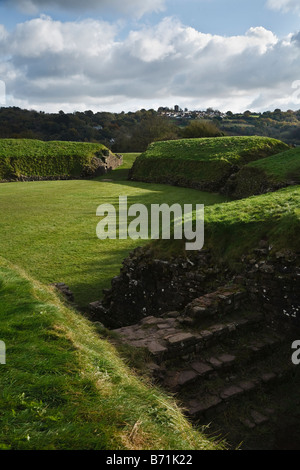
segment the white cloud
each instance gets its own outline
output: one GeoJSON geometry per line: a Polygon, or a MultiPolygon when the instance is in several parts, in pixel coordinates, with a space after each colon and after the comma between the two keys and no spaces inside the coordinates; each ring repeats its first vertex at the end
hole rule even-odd
{"type": "Polygon", "coordinates": [[[178,104],[183,107],[195,108],[216,107],[225,111],[229,109],[236,111],[251,108],[257,110],[282,106],[294,107],[292,83],[300,78],[300,35],[292,35],[280,40],[271,32],[262,27],[252,28],[243,35],[227,37],[202,33],[171,18],[166,18],[155,26],[145,26],[129,33],[122,41],[118,39],[118,28],[114,25],[103,21],[89,20],[65,23],[44,16],[20,24],[10,33],[0,26],[0,50],[4,54],[0,64],[0,79],[5,80],[9,97],[8,103],[26,107],[49,110],[108,109],[117,111],[178,104]]]}
{"type": "Polygon", "coordinates": [[[35,14],[39,12],[44,12],[56,8],[75,11],[100,11],[105,9],[109,9],[117,11],[121,13],[129,13],[139,17],[146,13],[162,11],[166,0],[84,0],[86,1],[78,0],[9,0],[9,4],[14,4],[23,11],[30,14],[35,14]]]}
{"type": "Polygon", "coordinates": [[[74,54],[74,61],[77,57],[86,55],[94,57],[98,57],[113,40],[116,33],[116,27],[104,21],[97,21],[90,19],[79,22],[66,22],[54,21],[49,16],[42,15],[41,17],[17,25],[15,30],[9,39],[7,46],[9,51],[13,57],[24,57],[30,59],[41,57],[45,54],[55,54],[57,55],[74,54]]]}
{"type": "Polygon", "coordinates": [[[268,0],[267,5],[269,7],[272,9],[281,11],[286,12],[293,11],[300,14],[300,5],[299,0],[268,0]]]}

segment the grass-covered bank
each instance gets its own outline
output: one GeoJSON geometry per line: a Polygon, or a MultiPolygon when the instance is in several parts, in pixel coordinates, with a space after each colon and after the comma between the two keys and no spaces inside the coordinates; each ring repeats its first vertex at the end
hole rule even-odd
{"type": "Polygon", "coordinates": [[[267,158],[252,162],[244,166],[235,176],[232,182],[230,182],[230,193],[233,197],[244,198],[252,195],[264,193],[289,185],[295,185],[300,183],[300,148],[296,148],[285,152],[268,157],[267,158]]]}
{"type": "MultiPolygon", "coordinates": [[[[267,240],[272,250],[289,249],[300,252],[300,185],[286,188],[270,193],[214,205],[205,209],[205,238],[204,249],[210,249],[218,261],[223,260],[229,263],[234,263],[239,260],[241,256],[258,247],[261,240],[267,240]]],[[[158,240],[151,243],[155,257],[169,257],[184,252],[184,241],[173,240],[173,241],[158,240]]]]}
{"type": "Polygon", "coordinates": [[[120,358],[112,345],[100,337],[94,326],[77,313],[63,304],[52,290],[35,281],[0,257],[0,308],[1,340],[6,342],[7,365],[0,365],[1,400],[0,405],[0,449],[36,450],[91,449],[95,450],[112,449],[215,449],[221,447],[194,430],[185,419],[173,400],[135,376],[120,358]]]}
{"type": "Polygon", "coordinates": [[[218,255],[233,259],[239,256],[244,252],[257,247],[260,240],[264,239],[269,241],[270,246],[279,250],[283,248],[293,249],[297,252],[300,248],[300,241],[299,237],[300,229],[300,186],[292,186],[275,192],[217,205],[213,207],[208,207],[206,213],[206,224],[207,242],[218,255]]]}
{"type": "Polygon", "coordinates": [[[104,145],[92,143],[68,142],[53,141],[47,142],[29,139],[0,139],[0,180],[10,180],[17,179],[21,177],[78,177],[87,175],[93,168],[95,158],[101,160],[104,156],[109,154],[108,150],[104,145]]]}
{"type": "Polygon", "coordinates": [[[139,181],[176,184],[182,186],[194,187],[198,189],[219,190],[225,183],[228,177],[237,169],[250,162],[265,158],[271,155],[288,150],[288,146],[282,142],[274,139],[259,137],[219,137],[215,138],[187,139],[152,143],[144,153],[136,160],[130,173],[130,178],[139,181]]]}
{"type": "Polygon", "coordinates": [[[23,268],[36,279],[46,283],[61,282],[68,284],[75,295],[75,301],[81,307],[86,307],[88,303],[99,299],[102,294],[102,289],[110,287],[111,279],[118,274],[123,260],[133,248],[148,241],[134,240],[99,240],[96,235],[96,227],[99,219],[96,215],[96,208],[103,203],[109,203],[118,208],[119,195],[128,195],[128,204],[143,203],[148,207],[155,203],[194,203],[214,204],[226,200],[224,196],[168,186],[130,182],[127,181],[127,174],[137,154],[124,155],[124,165],[108,175],[91,180],[25,182],[27,183],[5,183],[0,185],[0,244],[1,254],[7,259],[23,268]]]}

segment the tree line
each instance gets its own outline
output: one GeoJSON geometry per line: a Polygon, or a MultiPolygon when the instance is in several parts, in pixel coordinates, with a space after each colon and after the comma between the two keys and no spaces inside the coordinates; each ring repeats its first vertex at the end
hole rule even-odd
{"type": "Polygon", "coordinates": [[[248,111],[242,114],[234,114],[229,111],[223,117],[187,119],[183,117],[176,119],[165,116],[154,110],[148,110],[142,109],[138,111],[125,113],[95,112],[88,110],[83,112],[65,113],[61,111],[57,113],[48,113],[22,109],[17,107],[1,107],[0,112],[0,138],[20,138],[37,139],[45,141],[55,140],[85,142],[97,142],[105,145],[116,152],[143,152],[152,141],[200,137],[210,137],[226,135],[263,135],[280,139],[288,143],[300,144],[300,111],[293,111],[283,112],[279,110],[258,114],[254,114],[248,111]]]}

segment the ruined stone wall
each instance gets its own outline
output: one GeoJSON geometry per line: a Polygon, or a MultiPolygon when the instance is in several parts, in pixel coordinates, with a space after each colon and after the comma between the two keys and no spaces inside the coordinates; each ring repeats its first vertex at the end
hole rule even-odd
{"type": "Polygon", "coordinates": [[[124,261],[120,274],[112,280],[112,287],[104,292],[104,298],[102,302],[95,302],[90,305],[92,318],[102,321],[105,326],[115,328],[132,324],[149,315],[159,316],[168,311],[175,310],[183,310],[188,303],[201,296],[214,292],[219,288],[233,284],[245,289],[246,303],[249,308],[258,309],[276,321],[300,319],[300,278],[299,255],[289,251],[273,252],[266,242],[261,242],[260,246],[252,252],[245,255],[235,267],[230,269],[227,265],[216,262],[209,251],[194,252],[187,257],[177,258],[167,261],[153,258],[149,250],[138,248],[124,261]]]}

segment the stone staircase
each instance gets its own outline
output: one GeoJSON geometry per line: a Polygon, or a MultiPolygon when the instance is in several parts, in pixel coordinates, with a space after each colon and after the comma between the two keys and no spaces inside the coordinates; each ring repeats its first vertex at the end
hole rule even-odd
{"type": "MultiPolygon", "coordinates": [[[[143,319],[139,323],[114,330],[120,336],[121,340],[135,347],[145,349],[150,359],[149,366],[156,382],[175,395],[189,417],[201,425],[210,424],[212,432],[227,433],[231,441],[235,444],[246,438],[251,443],[253,439],[253,429],[257,433],[257,429],[272,423],[280,421],[280,417],[291,404],[292,398],[283,390],[294,388],[296,398],[300,383],[299,373],[291,360],[291,344],[296,339],[295,332],[291,338],[288,333],[269,322],[262,313],[252,310],[244,290],[237,285],[231,285],[195,299],[187,305],[183,311],[168,312],[158,317],[151,316],[143,319]]],[[[262,437],[259,442],[251,444],[257,447],[263,442],[262,437]]]]}

